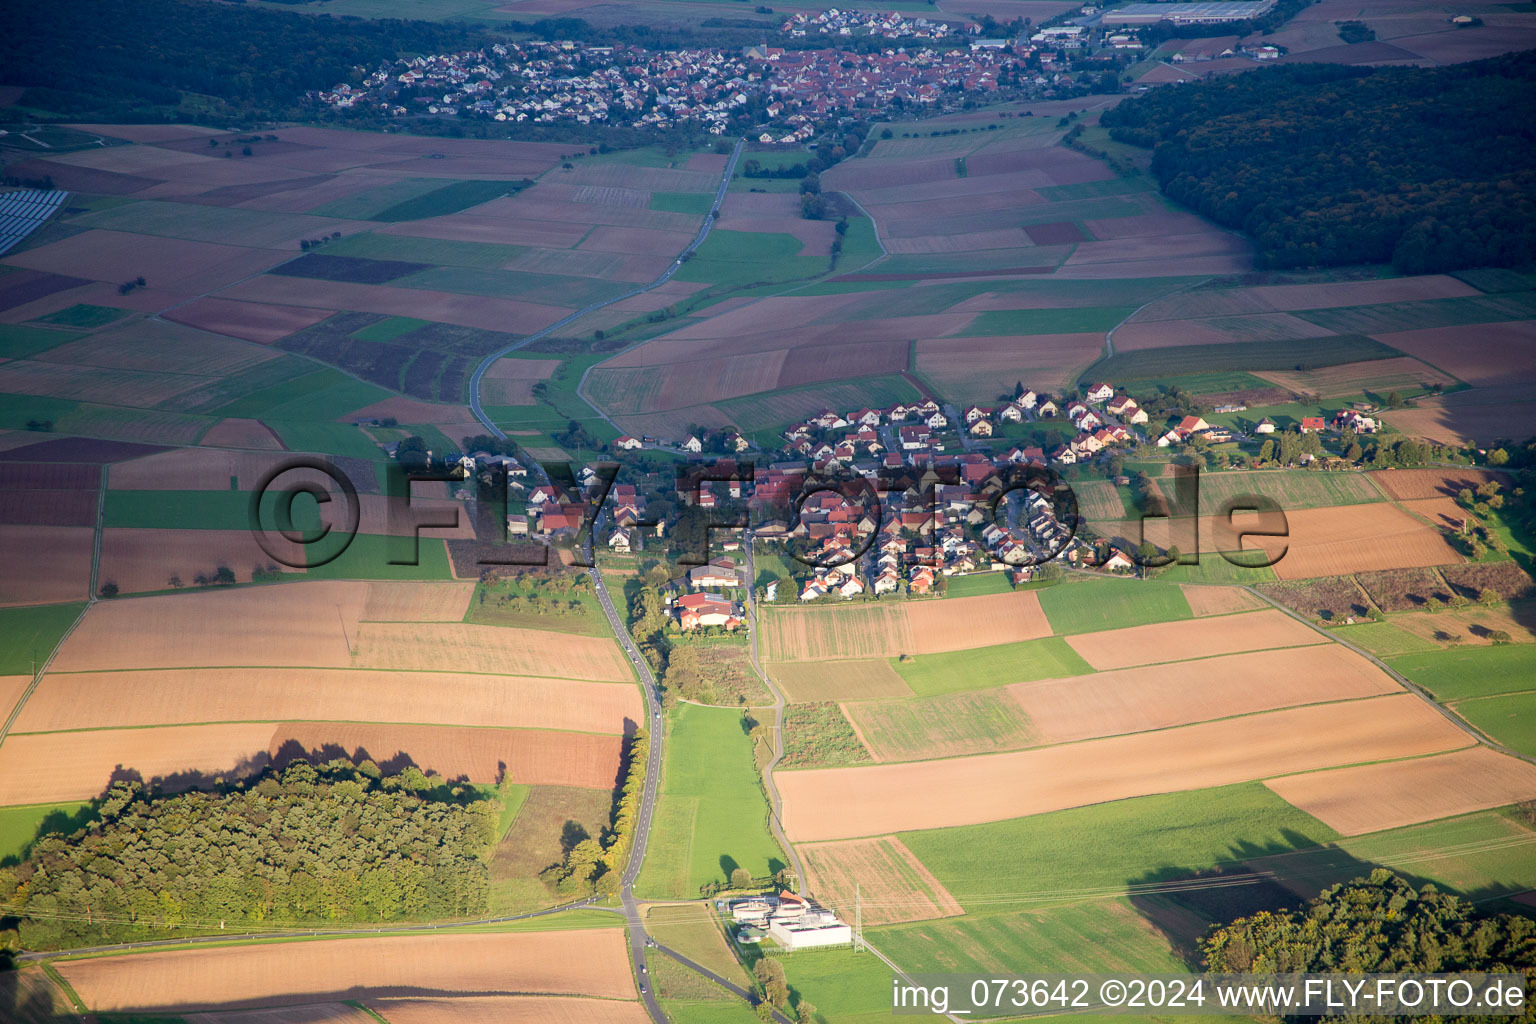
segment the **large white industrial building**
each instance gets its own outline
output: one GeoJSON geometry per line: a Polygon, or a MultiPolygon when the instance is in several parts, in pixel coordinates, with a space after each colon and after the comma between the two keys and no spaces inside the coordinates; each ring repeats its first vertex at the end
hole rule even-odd
{"type": "Polygon", "coordinates": [[[1104,26],[1133,26],[1148,25],[1163,21],[1176,25],[1202,25],[1227,23],[1259,17],[1273,7],[1277,0],[1209,0],[1208,2],[1134,3],[1103,12],[1102,19],[1104,26]]]}

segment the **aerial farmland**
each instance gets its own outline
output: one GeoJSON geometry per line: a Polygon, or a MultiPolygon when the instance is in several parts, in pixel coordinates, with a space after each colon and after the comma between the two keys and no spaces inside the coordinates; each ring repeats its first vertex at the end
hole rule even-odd
{"type": "Polygon", "coordinates": [[[1518,5],[1458,9],[1393,0],[1138,5],[939,0],[878,11],[670,0],[85,1],[0,11],[0,1019],[28,1024],[481,1024],[874,1024],[934,973],[1205,976],[1283,962],[1303,971],[1525,971],[1536,904],[1536,248],[1528,114],[1536,20],[1518,5]]]}

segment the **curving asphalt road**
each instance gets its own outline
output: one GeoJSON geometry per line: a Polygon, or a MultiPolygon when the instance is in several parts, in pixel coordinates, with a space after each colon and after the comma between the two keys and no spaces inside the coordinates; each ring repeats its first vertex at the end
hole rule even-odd
{"type": "Polygon", "coordinates": [[[469,381],[469,406],[476,419],[496,437],[506,439],[506,434],[494,424],[484,411],[480,397],[482,379],[492,364],[509,353],[539,340],[568,325],[587,314],[652,290],[669,281],[682,266],[685,258],[705,241],[715,221],[715,216],[724,200],[746,140],[742,138],[738,140],[728,160],[711,207],[694,239],[666,271],[649,284],[642,285],[613,298],[591,304],[532,334],[485,357],[475,369],[469,381]]]}

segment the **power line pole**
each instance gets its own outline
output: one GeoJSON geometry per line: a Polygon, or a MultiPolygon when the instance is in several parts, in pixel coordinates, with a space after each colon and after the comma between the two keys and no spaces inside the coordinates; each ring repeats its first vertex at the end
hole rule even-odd
{"type": "Polygon", "coordinates": [[[862,929],[862,918],[861,889],[859,884],[856,880],[855,907],[854,952],[862,952],[864,948],[862,929]]]}

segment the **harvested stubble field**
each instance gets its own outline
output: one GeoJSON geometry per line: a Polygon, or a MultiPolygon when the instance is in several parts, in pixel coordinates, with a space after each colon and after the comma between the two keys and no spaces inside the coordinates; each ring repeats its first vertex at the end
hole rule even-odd
{"type": "Polygon", "coordinates": [[[1410,356],[1341,364],[1325,368],[1303,371],[1258,370],[1257,375],[1294,394],[1313,394],[1323,397],[1356,395],[1367,389],[1377,393],[1398,389],[1427,388],[1431,385],[1451,386],[1459,382],[1453,377],[1410,356]]]}
{"type": "Polygon", "coordinates": [[[356,667],[433,672],[451,664],[463,672],[549,676],[559,678],[630,682],[632,670],[613,639],[517,628],[450,623],[364,623],[356,634],[356,667]]]}
{"type": "Polygon", "coordinates": [[[1404,509],[1428,522],[1437,528],[1460,530],[1464,522],[1475,521],[1476,517],[1452,498],[1441,497],[1428,499],[1409,500],[1398,502],[1404,509]]]}
{"type": "Polygon", "coordinates": [[[48,673],[16,722],[17,733],[214,722],[288,721],[361,721],[554,730],[618,735],[644,719],[639,693],[631,685],[506,675],[323,669],[204,668],[200,669],[48,673]]]}
{"type": "Polygon", "coordinates": [[[1276,648],[1291,648],[1323,643],[1326,638],[1280,611],[1271,609],[1224,617],[1187,620],[1070,636],[1067,641],[1094,669],[1103,670],[1276,648]]]}
{"type": "Polygon", "coordinates": [[[646,1008],[637,1002],[573,997],[531,996],[503,997],[448,996],[435,999],[395,999],[369,1000],[368,1007],[391,1024],[647,1024],[651,1019],[646,1008]]]}
{"type": "Polygon", "coordinates": [[[226,1010],[291,1002],[300,991],[311,1002],[397,997],[448,997],[472,992],[484,995],[560,994],[622,1000],[635,998],[623,929],[435,935],[429,937],[384,937],[284,943],[175,951],[55,962],[55,968],[86,1005],[97,1011],[162,1011],[226,1010]]]}
{"type": "MultiPolygon", "coordinates": [[[[52,669],[59,672],[102,671],[126,668],[185,668],[210,666],[353,667],[350,639],[358,637],[358,620],[367,597],[367,583],[317,581],[242,589],[147,597],[96,604],[59,652],[52,669]],[[284,638],[281,644],[272,643],[274,635],[284,638]]],[[[447,661],[426,667],[439,669],[447,661]]]]}
{"type": "Polygon", "coordinates": [[[259,420],[246,418],[230,418],[221,420],[208,430],[199,441],[203,445],[241,449],[256,449],[281,450],[283,446],[279,438],[259,420]]]}
{"type": "Polygon", "coordinates": [[[912,696],[912,690],[886,659],[865,659],[863,660],[787,662],[765,663],[765,670],[791,702],[810,702],[826,700],[853,701],[912,696]]]}
{"type": "Polygon", "coordinates": [[[0,575],[0,606],[60,603],[84,598],[88,591],[94,535],[92,527],[0,525],[0,564],[6,568],[0,575]]]}
{"type": "Polygon", "coordinates": [[[220,776],[233,779],[261,767],[265,761],[273,725],[260,723],[169,727],[157,729],[118,729],[98,731],[85,735],[62,733],[10,735],[0,747],[0,805],[43,803],[89,800],[101,795],[118,772],[134,772],[146,780],[176,777],[193,786],[220,776]]]}
{"type": "Polygon", "coordinates": [[[897,830],[939,828],[999,820],[1141,795],[1203,788],[1346,764],[1439,752],[1467,746],[1468,736],[1410,693],[1323,706],[1295,708],[1160,731],[1010,753],[924,762],[786,773],[775,779],[783,797],[785,827],[792,840],[804,842],[888,834],[897,830]]]}
{"type": "Polygon", "coordinates": [[[791,609],[771,608],[765,624],[769,656],[780,661],[894,657],[904,654],[931,654],[1045,637],[1052,632],[1034,591],[1021,592],[944,600],[872,603],[841,608],[791,609]]]}
{"type": "Polygon", "coordinates": [[[1536,380],[1536,358],[1531,343],[1536,334],[1536,321],[1524,320],[1450,327],[1437,327],[1380,333],[1373,335],[1379,340],[1416,357],[1474,385],[1536,380]]]}
{"type": "Polygon", "coordinates": [[[1290,803],[1349,836],[1455,816],[1536,798],[1536,765],[1481,747],[1436,756],[1294,775],[1266,781],[1267,786],[1290,803]]]}
{"type": "Polygon", "coordinates": [[[546,731],[326,722],[302,722],[279,725],[271,735],[267,751],[278,765],[300,756],[322,761],[338,755],[357,761],[368,759],[397,771],[406,761],[446,779],[463,778],[476,783],[495,783],[504,774],[518,784],[611,789],[619,779],[622,742],[620,736],[546,731]]]}
{"type": "Polygon", "coordinates": [[[282,453],[217,450],[206,448],[180,448],[113,465],[109,475],[109,484],[113,490],[231,490],[232,479],[244,491],[252,490],[265,474],[285,464],[292,456],[282,453]]]}
{"type": "Polygon", "coordinates": [[[1042,743],[1061,743],[1102,736],[1139,732],[1323,702],[1363,698],[1400,691],[1400,685],[1360,656],[1335,644],[1307,648],[1264,651],[1110,671],[1068,679],[1014,684],[1006,689],[1028,717],[1042,743]]]}
{"type": "Polygon", "coordinates": [[[1352,507],[1303,509],[1288,512],[1289,537],[1245,537],[1244,545],[1260,547],[1276,561],[1272,567],[1281,581],[1370,571],[1461,563],[1462,559],[1446,538],[1433,528],[1393,506],[1379,503],[1352,507]]]}
{"type": "Polygon", "coordinates": [[[819,902],[848,915],[855,902],[855,888],[857,884],[865,924],[879,925],[957,916],[964,912],[959,903],[895,835],[876,838],[813,844],[802,848],[810,888],[819,902]]]}
{"type": "Polygon", "coordinates": [[[1193,613],[1197,618],[1265,608],[1269,606],[1261,599],[1248,591],[1237,587],[1182,585],[1181,590],[1193,613]]]}
{"type": "Polygon", "coordinates": [[[361,617],[362,621],[462,622],[475,588],[472,582],[426,581],[405,581],[393,582],[377,581],[368,583],[367,595],[361,617]]]}
{"type": "Polygon", "coordinates": [[[846,705],[844,709],[877,761],[912,761],[1013,750],[1040,744],[1042,738],[1018,701],[1001,689],[971,691],[916,700],[863,701],[846,705]]]}

